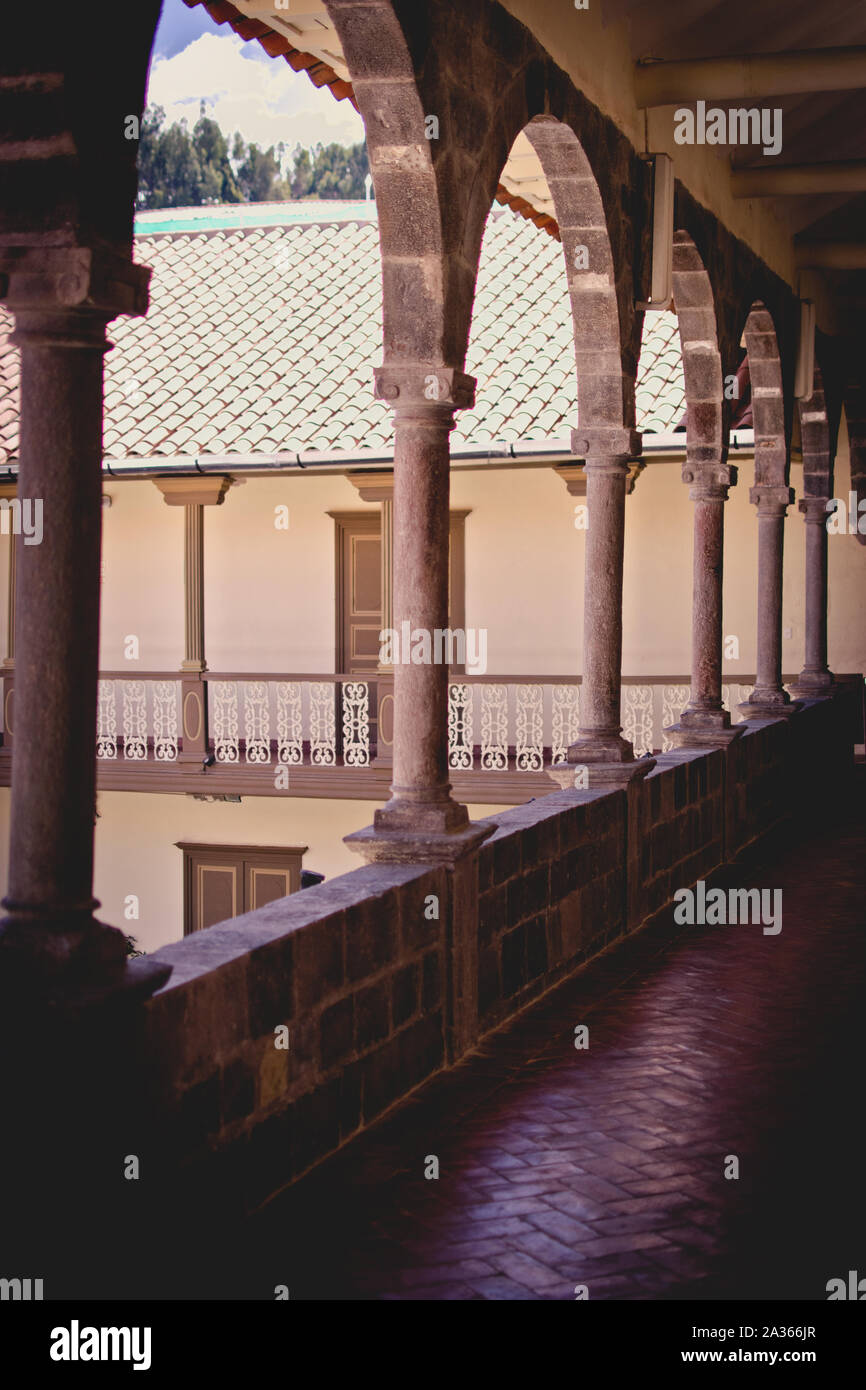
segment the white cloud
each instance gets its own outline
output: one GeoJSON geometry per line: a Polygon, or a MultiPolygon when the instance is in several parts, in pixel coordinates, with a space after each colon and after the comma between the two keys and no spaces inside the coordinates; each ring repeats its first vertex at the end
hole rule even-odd
{"type": "Polygon", "coordinates": [[[164,107],[168,124],[185,117],[191,129],[198,117],[201,99],[229,137],[238,129],[246,140],[267,148],[284,140],[289,151],[298,143],[304,146],[335,141],[347,145],[364,139],[363,121],[348,101],[336,102],[327,88],[315,89],[304,73],[295,73],[282,58],[262,60],[236,34],[204,34],[172,58],[157,58],[151,71],[147,102],[164,107]]]}

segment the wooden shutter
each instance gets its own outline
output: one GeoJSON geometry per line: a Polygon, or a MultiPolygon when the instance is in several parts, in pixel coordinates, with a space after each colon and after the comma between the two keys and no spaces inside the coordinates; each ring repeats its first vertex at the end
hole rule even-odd
{"type": "MultiPolygon", "coordinates": [[[[335,669],[346,674],[375,674],[378,666],[379,636],[381,629],[381,511],[367,513],[330,513],[336,524],[336,642],[335,669]]],[[[451,512],[449,580],[449,626],[453,629],[465,627],[465,520],[469,510],[456,510],[451,512]]],[[[455,673],[462,671],[463,667],[454,667],[455,673]]]]}
{"type": "Polygon", "coordinates": [[[225,846],[181,842],[177,845],[184,853],[184,935],[209,927],[270,903],[299,889],[302,860],[307,847],[225,846]]]}

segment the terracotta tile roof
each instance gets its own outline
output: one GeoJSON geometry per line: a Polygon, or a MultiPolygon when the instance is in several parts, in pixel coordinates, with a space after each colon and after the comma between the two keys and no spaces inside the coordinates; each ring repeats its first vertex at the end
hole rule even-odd
{"type": "MultiPolygon", "coordinates": [[[[110,327],[114,350],[106,356],[104,450],[108,460],[185,455],[391,448],[392,412],[372,395],[372,366],[381,361],[381,287],[375,204],[363,206],[356,219],[339,221],[340,207],[332,203],[258,208],[259,225],[232,225],[240,218],[249,224],[253,210],[210,208],[139,215],[136,245],[137,260],[152,266],[151,309],[145,318],[120,318],[110,327]],[[174,232],[147,230],[156,227],[184,227],[174,232]]],[[[458,414],[453,445],[567,437],[577,416],[572,334],[560,246],[511,212],[493,212],[483,245],[467,368],[478,380],[476,408],[458,414]]],[[[684,413],[684,397],[675,315],[648,314],[638,387],[638,427],[656,431],[672,429],[684,413]]],[[[0,306],[0,465],[16,460],[19,352],[8,340],[12,320],[0,306]]]]}
{"type": "Polygon", "coordinates": [[[226,0],[183,0],[190,9],[202,4],[216,24],[229,23],[232,29],[244,40],[256,39],[271,57],[283,57],[295,71],[305,71],[316,87],[327,86],[336,100],[348,99],[357,110],[352,84],[342,78],[333,68],[315,55],[293,47],[285,35],[277,32],[262,20],[251,18],[226,0]]]}

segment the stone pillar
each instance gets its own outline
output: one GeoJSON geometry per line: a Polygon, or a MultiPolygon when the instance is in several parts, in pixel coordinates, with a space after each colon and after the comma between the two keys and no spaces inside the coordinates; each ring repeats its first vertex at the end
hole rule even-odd
{"type": "Polygon", "coordinates": [[[722,627],[724,508],[730,486],[736,482],[736,469],[720,461],[709,463],[687,462],[683,470],[683,480],[690,485],[689,495],[694,504],[692,643],[692,667],[690,700],[678,723],[666,729],[675,747],[704,747],[723,746],[742,733],[742,729],[731,725],[730,714],[722,704],[722,627]]]}
{"type": "Polygon", "coordinates": [[[756,685],[748,700],[739,706],[747,718],[763,718],[786,717],[800,707],[782,687],[782,592],[784,524],[787,508],[793,498],[793,490],[782,484],[763,483],[750,489],[750,501],[757,506],[758,526],[758,615],[756,685]]]}
{"type": "MultiPolygon", "coordinates": [[[[121,313],[142,313],[146,307],[147,273],[119,255],[80,248],[0,250],[0,284],[17,323],[12,339],[21,352],[20,446],[18,495],[25,518],[18,550],[15,610],[16,650],[16,754],[13,760],[9,884],[0,936],[4,994],[57,998],[129,985],[124,931],[95,922],[92,886],[96,785],[96,729],[102,481],[102,385],[107,321],[121,313]]],[[[139,972],[147,993],[168,975],[167,969],[139,972]]]]}
{"type": "Polygon", "coordinates": [[[184,574],[185,598],[185,649],[181,670],[202,671],[206,669],[204,615],[204,534],[203,525],[204,507],[198,503],[190,503],[184,507],[184,574]]]}
{"type": "MultiPolygon", "coordinates": [[[[392,471],[372,472],[349,474],[348,478],[357,489],[363,501],[380,504],[381,568],[381,631],[386,632],[394,629],[393,606],[393,561],[394,541],[393,518],[394,476],[392,471]]],[[[379,660],[376,678],[375,723],[376,751],[373,763],[382,767],[392,766],[393,756],[394,682],[392,664],[379,660]]]]}
{"type": "Polygon", "coordinates": [[[827,619],[828,583],[827,554],[827,499],[822,497],[806,497],[799,500],[799,510],[804,516],[806,528],[805,588],[805,663],[797,681],[795,694],[800,698],[816,698],[833,693],[834,679],[828,665],[827,619]]]}
{"type": "Polygon", "coordinates": [[[236,482],[230,475],[195,475],[157,478],[153,480],[168,505],[184,507],[184,657],[181,663],[182,739],[178,762],[200,764],[208,753],[208,707],[206,685],[202,675],[207,669],[205,642],[204,585],[204,507],[222,505],[228,489],[236,482]]]}
{"type": "Polygon", "coordinates": [[[394,738],[391,798],[375,815],[373,826],[345,838],[345,843],[370,861],[453,862],[493,832],[491,828],[470,825],[466,808],[452,799],[448,771],[447,729],[448,667],[436,658],[434,635],[448,628],[449,489],[450,485],[449,437],[456,409],[470,407],[474,400],[474,381],[457,369],[407,364],[376,369],[377,395],[391,403],[395,411],[394,524],[394,628],[400,636],[400,649],[394,670],[394,738]]]}
{"type": "Polygon", "coordinates": [[[655,764],[652,758],[635,759],[631,744],[621,737],[622,582],[623,576],[625,501],[627,486],[634,475],[629,463],[641,450],[640,436],[633,431],[619,430],[574,431],[572,444],[575,455],[585,456],[586,499],[588,516],[585,557],[584,618],[584,667],[581,691],[580,730],[578,740],[569,746],[566,763],[548,767],[548,774],[564,788],[575,787],[575,766],[588,768],[589,787],[618,787],[647,774],[655,764]]]}

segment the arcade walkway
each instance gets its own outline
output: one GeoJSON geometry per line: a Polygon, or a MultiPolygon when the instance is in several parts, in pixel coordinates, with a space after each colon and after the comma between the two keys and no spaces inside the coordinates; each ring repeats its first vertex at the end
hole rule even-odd
{"type": "Polygon", "coordinates": [[[728,885],[783,888],[783,927],[779,936],[763,935],[760,926],[692,927],[655,926],[551,993],[471,1057],[266,1209],[246,1269],[250,1296],[268,1298],[281,1282],[295,1299],[574,1299],[574,1285],[587,1284],[590,1299],[729,1298],[826,1299],[826,1281],[862,1264],[864,1249],[862,1086],[866,963],[863,777],[858,777],[859,811],[729,872],[728,885]],[[574,1049],[574,1028],[589,1025],[589,1051],[574,1049]],[[439,1157],[439,1180],[423,1177],[428,1154],[439,1157]],[[739,1157],[739,1179],[723,1176],[729,1154],[739,1157]]]}

